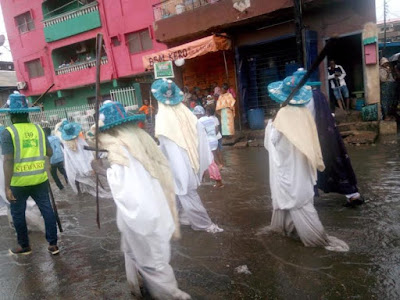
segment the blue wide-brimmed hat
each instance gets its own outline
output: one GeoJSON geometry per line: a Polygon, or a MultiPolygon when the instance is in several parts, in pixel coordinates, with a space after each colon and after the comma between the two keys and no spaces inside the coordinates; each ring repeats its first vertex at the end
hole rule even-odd
{"type": "Polygon", "coordinates": [[[40,107],[29,107],[27,97],[26,96],[17,92],[17,91],[10,95],[8,100],[7,101],[8,108],[2,108],[0,109],[0,113],[22,113],[37,112],[41,111],[40,107]]]}
{"type": "Polygon", "coordinates": [[[66,120],[64,120],[58,130],[61,132],[61,136],[63,140],[67,141],[72,140],[78,137],[80,133],[82,128],[81,125],[75,122],[70,122],[66,120]]]}
{"type": "MultiPolygon", "coordinates": [[[[271,99],[279,103],[283,103],[287,98],[292,91],[301,80],[304,75],[307,74],[305,70],[301,68],[294,72],[292,76],[287,77],[282,81],[273,82],[268,85],[268,89],[269,95],[271,99]]],[[[306,85],[300,88],[300,89],[288,103],[290,105],[304,105],[311,101],[312,95],[312,90],[310,86],[306,85]]]]}
{"type": "Polygon", "coordinates": [[[99,131],[104,131],[121,124],[128,122],[137,122],[146,120],[146,115],[142,114],[128,115],[125,110],[125,109],[121,103],[114,101],[105,101],[100,108],[99,113],[100,113],[99,120],[103,123],[99,127],[99,131]]]}
{"type": "Polygon", "coordinates": [[[183,100],[183,93],[180,89],[172,80],[166,79],[159,79],[155,81],[154,81],[151,87],[151,90],[153,95],[156,99],[158,101],[164,104],[169,105],[176,105],[182,102],[183,100]]]}

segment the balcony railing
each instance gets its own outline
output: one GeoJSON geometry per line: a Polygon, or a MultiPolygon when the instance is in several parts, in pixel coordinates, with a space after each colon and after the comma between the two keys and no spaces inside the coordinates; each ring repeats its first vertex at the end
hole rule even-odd
{"type": "Polygon", "coordinates": [[[95,11],[98,11],[98,4],[95,0],[95,2],[89,4],[83,7],[76,10],[72,11],[62,14],[56,16],[45,20],[43,20],[44,27],[46,27],[54,25],[77,17],[91,13],[95,11]]]}
{"type": "Polygon", "coordinates": [[[42,21],[45,28],[43,28],[46,42],[51,42],[66,38],[75,35],[97,28],[101,27],[101,23],[97,0],[89,4],[74,10],[46,19],[42,21]]]}
{"type": "MultiPolygon", "coordinates": [[[[73,72],[80,71],[86,69],[91,68],[96,66],[96,61],[94,60],[90,60],[90,61],[79,63],[75,63],[71,65],[68,65],[63,67],[59,67],[56,71],[56,75],[60,75],[67,74],[73,72]]],[[[101,64],[103,65],[109,62],[107,57],[102,57],[101,60],[101,64]]]]}
{"type": "Polygon", "coordinates": [[[155,21],[156,21],[184,13],[184,12],[191,11],[199,7],[207,5],[214,4],[220,0],[166,0],[154,5],[153,6],[153,10],[155,21]]]}

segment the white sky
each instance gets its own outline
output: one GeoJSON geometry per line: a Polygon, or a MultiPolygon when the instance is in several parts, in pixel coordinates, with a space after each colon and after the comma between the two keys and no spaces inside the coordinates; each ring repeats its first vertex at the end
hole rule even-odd
{"type": "MultiPolygon", "coordinates": [[[[387,21],[394,20],[400,20],[400,0],[386,0],[388,5],[388,8],[387,21]]],[[[376,6],[377,23],[382,23],[384,18],[384,9],[383,11],[384,4],[384,0],[375,0],[376,6]]]]}
{"type": "MultiPolygon", "coordinates": [[[[393,20],[400,20],[400,0],[387,0],[388,6],[388,14],[387,19],[388,21],[393,20]]],[[[7,38],[6,40],[5,47],[0,47],[0,61],[12,61],[11,51],[10,53],[9,48],[9,44],[7,38]]],[[[377,22],[379,23],[383,22],[383,6],[384,0],[375,0],[376,6],[377,22]]],[[[6,33],[1,7],[0,8],[0,34],[6,35],[6,33]]]]}

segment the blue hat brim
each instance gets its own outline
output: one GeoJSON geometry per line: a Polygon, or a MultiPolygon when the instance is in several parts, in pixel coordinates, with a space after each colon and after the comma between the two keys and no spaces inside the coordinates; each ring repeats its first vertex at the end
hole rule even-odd
{"type": "Polygon", "coordinates": [[[102,132],[112,128],[116,126],[121,125],[128,122],[138,122],[143,121],[146,119],[146,115],[142,114],[138,114],[136,115],[132,115],[125,118],[111,123],[109,123],[98,128],[102,132]]]}
{"type": "Polygon", "coordinates": [[[64,128],[60,128],[59,131],[61,132],[61,136],[64,141],[67,141],[75,139],[78,137],[82,129],[81,125],[77,123],[74,122],[70,124],[74,124],[74,132],[71,136],[71,134],[67,134],[63,129],[64,128]]]}
{"type": "Polygon", "coordinates": [[[23,113],[40,112],[41,110],[41,108],[39,107],[31,107],[27,108],[19,109],[1,108],[0,110],[0,113],[23,113]]]}
{"type": "MultiPolygon", "coordinates": [[[[287,98],[290,94],[283,92],[282,88],[283,86],[283,81],[278,81],[276,82],[270,83],[268,86],[268,92],[271,99],[276,102],[281,103],[285,102],[287,98]]],[[[289,102],[288,105],[300,106],[304,105],[311,101],[312,95],[312,90],[310,86],[303,86],[289,102]]]]}
{"type": "MultiPolygon", "coordinates": [[[[159,80],[154,81],[151,87],[151,90],[153,95],[156,99],[157,101],[167,105],[173,105],[171,106],[177,105],[183,101],[183,93],[181,96],[180,93],[181,91],[177,85],[176,88],[180,91],[171,98],[167,98],[163,95],[161,91],[161,87],[165,80],[161,79],[157,79],[159,80]]],[[[172,83],[176,85],[174,82],[172,83]]]]}
{"type": "Polygon", "coordinates": [[[72,134],[74,135],[69,135],[64,132],[62,132],[61,136],[64,141],[69,141],[75,139],[79,136],[80,131],[77,133],[72,134]]]}

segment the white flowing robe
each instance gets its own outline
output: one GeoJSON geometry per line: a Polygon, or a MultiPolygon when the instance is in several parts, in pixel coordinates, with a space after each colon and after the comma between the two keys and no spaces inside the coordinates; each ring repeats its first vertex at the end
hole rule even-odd
{"type": "Polygon", "coordinates": [[[157,136],[160,142],[160,148],[168,160],[174,177],[175,191],[178,196],[181,207],[181,222],[186,225],[191,225],[194,230],[205,230],[213,225],[213,224],[206,211],[197,192],[197,189],[200,184],[204,173],[213,160],[212,152],[211,152],[204,127],[200,122],[197,122],[197,130],[199,142],[198,144],[199,158],[199,173],[195,172],[190,162],[189,157],[186,151],[171,140],[162,135],[157,136]]]}
{"type": "Polygon", "coordinates": [[[107,177],[117,209],[117,224],[122,236],[122,249],[125,254],[125,260],[128,283],[133,287],[137,285],[136,270],[141,274],[152,296],[158,299],[174,299],[183,292],[178,289],[176,280],[172,269],[169,264],[170,258],[170,240],[175,228],[174,221],[164,192],[158,180],[152,177],[142,164],[127,151],[125,147],[121,146],[129,159],[129,167],[113,163],[107,171],[107,177]]]}
{"type": "MultiPolygon", "coordinates": [[[[78,191],[75,182],[76,181],[79,183],[80,189],[82,193],[88,193],[96,197],[96,183],[93,170],[91,166],[91,163],[94,158],[93,153],[90,151],[84,150],[84,146],[88,145],[84,139],[78,138],[76,139],[77,147],[76,151],[70,149],[66,143],[64,145],[64,160],[65,168],[70,186],[77,195],[78,191]]],[[[111,194],[99,186],[99,196],[103,198],[111,198],[111,194]]]]}
{"type": "Polygon", "coordinates": [[[305,246],[324,246],[327,250],[344,252],[349,250],[348,244],[334,237],[328,236],[325,231],[316,211],[313,203],[314,193],[314,186],[316,183],[316,169],[313,168],[310,162],[305,155],[298,150],[286,137],[275,129],[271,120],[266,127],[265,142],[265,147],[269,153],[270,184],[273,208],[273,214],[271,222],[271,229],[285,234],[289,234],[295,230],[305,246]]]}

